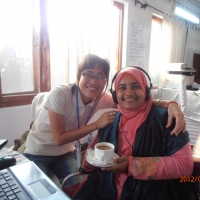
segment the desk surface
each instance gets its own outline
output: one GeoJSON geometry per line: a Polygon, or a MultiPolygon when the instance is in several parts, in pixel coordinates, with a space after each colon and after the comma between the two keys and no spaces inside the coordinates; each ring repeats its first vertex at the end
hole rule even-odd
{"type": "Polygon", "coordinates": [[[29,161],[27,158],[18,152],[10,149],[8,148],[4,148],[0,150],[0,158],[4,157],[5,156],[11,156],[15,158],[16,160],[16,165],[24,163],[29,161]]]}

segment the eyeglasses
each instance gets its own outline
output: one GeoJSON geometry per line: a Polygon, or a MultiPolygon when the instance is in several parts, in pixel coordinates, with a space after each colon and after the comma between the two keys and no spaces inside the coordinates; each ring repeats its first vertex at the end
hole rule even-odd
{"type": "Polygon", "coordinates": [[[107,78],[102,75],[95,75],[91,73],[82,72],[81,75],[86,78],[91,79],[96,78],[94,79],[101,80],[107,80],[105,79],[107,78]]]}

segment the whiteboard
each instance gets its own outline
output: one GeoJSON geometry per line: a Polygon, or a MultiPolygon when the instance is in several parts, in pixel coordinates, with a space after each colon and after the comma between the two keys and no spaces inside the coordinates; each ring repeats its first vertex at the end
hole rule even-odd
{"type": "Polygon", "coordinates": [[[128,28],[127,47],[127,66],[135,66],[143,68],[145,68],[145,64],[149,56],[149,48],[150,40],[151,28],[134,22],[129,22],[128,28]]]}

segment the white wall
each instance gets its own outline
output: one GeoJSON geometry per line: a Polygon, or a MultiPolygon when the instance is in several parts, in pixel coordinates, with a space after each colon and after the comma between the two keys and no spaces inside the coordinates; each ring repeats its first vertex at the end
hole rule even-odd
{"type": "MultiPolygon", "coordinates": [[[[135,0],[117,0],[120,2],[125,2],[125,14],[124,21],[125,19],[124,26],[124,30],[123,37],[124,35],[123,44],[123,54],[122,63],[123,63],[122,67],[125,67],[127,64],[126,49],[128,30],[130,25],[128,22],[135,22],[135,23],[143,25],[143,26],[151,28],[152,15],[154,14],[158,15],[162,17],[163,16],[163,12],[169,14],[171,16],[172,12],[173,3],[169,3],[168,1],[160,0],[147,0],[149,1],[140,0],[141,3],[148,2],[149,5],[155,8],[157,8],[155,9],[148,7],[145,9],[141,8],[141,6],[138,2],[135,6],[135,0]],[[156,9],[160,10],[161,12],[157,11],[156,9]],[[126,19],[129,19],[127,23],[126,19]]],[[[145,58],[144,67],[145,65],[145,69],[148,73],[149,65],[149,53],[145,58]]],[[[149,42],[145,43],[147,51],[148,53],[150,50],[150,39],[149,37],[149,42]]]]}
{"type": "Polygon", "coordinates": [[[7,108],[0,108],[0,138],[3,139],[8,139],[8,143],[6,146],[6,147],[10,147],[14,145],[14,140],[20,137],[25,131],[29,130],[30,124],[32,120],[31,111],[31,105],[27,105],[23,106],[19,106],[7,108]]]}

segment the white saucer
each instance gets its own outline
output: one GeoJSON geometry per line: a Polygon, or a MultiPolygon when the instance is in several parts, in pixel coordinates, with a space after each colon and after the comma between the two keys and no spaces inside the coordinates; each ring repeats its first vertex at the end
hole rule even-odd
{"type": "MultiPolygon", "coordinates": [[[[98,161],[94,156],[94,150],[88,149],[86,157],[87,162],[94,166],[99,167],[110,167],[116,165],[116,162],[115,164],[112,160],[110,161],[106,161],[108,162],[104,161],[98,161]]],[[[115,158],[119,158],[119,155],[115,153],[114,154],[113,160],[115,158]]]]}

